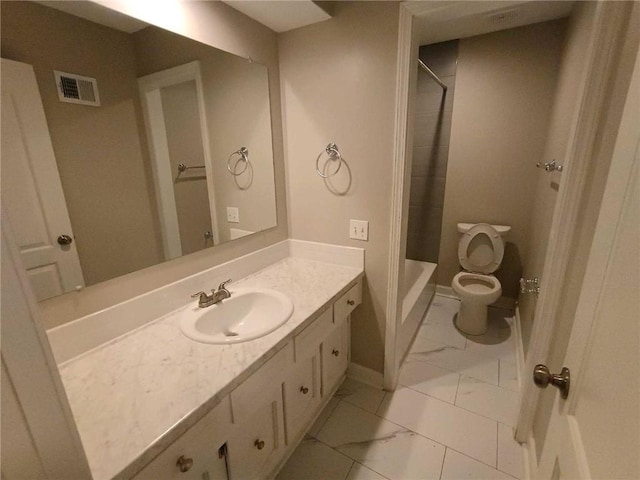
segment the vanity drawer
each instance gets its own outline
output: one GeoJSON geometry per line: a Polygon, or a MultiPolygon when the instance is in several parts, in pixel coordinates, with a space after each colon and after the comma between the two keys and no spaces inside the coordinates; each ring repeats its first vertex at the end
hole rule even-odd
{"type": "Polygon", "coordinates": [[[295,357],[297,363],[316,354],[321,343],[333,329],[333,306],[330,307],[294,338],[295,352],[295,357]]]}
{"type": "Polygon", "coordinates": [[[287,375],[290,367],[293,363],[294,350],[292,342],[288,342],[285,347],[279,351],[246,380],[234,390],[232,391],[230,395],[233,418],[233,423],[239,423],[244,421],[253,414],[256,410],[262,406],[261,399],[271,396],[277,392],[281,394],[282,383],[287,375]]]}
{"type": "Polygon", "coordinates": [[[208,478],[212,480],[227,478],[225,459],[219,455],[219,450],[227,440],[226,433],[231,427],[231,420],[229,398],[225,397],[217,406],[173,443],[135,476],[132,480],[145,480],[170,479],[183,480],[208,478]],[[187,471],[181,473],[178,462],[182,457],[184,466],[190,465],[187,471]]]}
{"type": "Polygon", "coordinates": [[[335,323],[340,323],[362,302],[362,281],[360,280],[334,303],[334,313],[335,323]]]}

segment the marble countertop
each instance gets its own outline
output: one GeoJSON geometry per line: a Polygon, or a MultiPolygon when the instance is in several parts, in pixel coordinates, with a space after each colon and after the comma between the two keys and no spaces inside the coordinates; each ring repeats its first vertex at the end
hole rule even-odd
{"type": "Polygon", "coordinates": [[[248,342],[229,345],[211,345],[199,343],[186,338],[179,329],[179,309],[61,365],[60,371],[94,479],[130,478],[154,457],[193,425],[221,400],[322,312],[323,307],[340,296],[364,274],[362,268],[347,267],[294,257],[289,257],[228,286],[231,292],[236,288],[270,288],[288,295],[294,303],[293,317],[280,328],[264,337],[248,342]]]}

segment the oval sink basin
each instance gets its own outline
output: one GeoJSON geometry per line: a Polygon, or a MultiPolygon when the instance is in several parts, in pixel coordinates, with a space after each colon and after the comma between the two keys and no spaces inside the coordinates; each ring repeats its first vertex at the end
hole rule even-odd
{"type": "Polygon", "coordinates": [[[232,290],[231,297],[209,307],[200,308],[196,305],[190,306],[185,309],[180,320],[180,329],[184,335],[193,340],[204,343],[215,344],[227,344],[244,342],[264,336],[280,327],[290,318],[293,312],[293,303],[288,297],[278,291],[267,289],[257,289],[243,290],[232,290]]]}

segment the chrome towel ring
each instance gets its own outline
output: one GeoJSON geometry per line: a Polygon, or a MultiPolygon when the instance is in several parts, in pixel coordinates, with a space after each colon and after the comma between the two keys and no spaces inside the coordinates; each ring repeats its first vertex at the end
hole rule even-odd
{"type": "Polygon", "coordinates": [[[317,174],[323,178],[328,178],[333,176],[337,174],[341,167],[344,160],[340,153],[338,148],[335,143],[329,143],[325,149],[318,156],[316,160],[316,170],[317,174]],[[338,166],[333,173],[325,175],[320,171],[319,164],[320,159],[325,152],[331,161],[339,160],[338,166]]]}
{"type": "Polygon", "coordinates": [[[240,149],[234,152],[228,157],[227,166],[227,171],[234,176],[238,176],[246,171],[250,163],[248,156],[249,156],[249,150],[245,147],[241,147],[240,149]],[[244,162],[244,168],[239,172],[236,171],[239,162],[244,162]],[[231,165],[232,158],[237,155],[240,156],[233,165],[233,168],[231,165]]]}

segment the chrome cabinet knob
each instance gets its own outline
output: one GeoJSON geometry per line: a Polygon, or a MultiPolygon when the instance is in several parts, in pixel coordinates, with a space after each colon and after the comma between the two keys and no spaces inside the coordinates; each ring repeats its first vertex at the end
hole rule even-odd
{"type": "Polygon", "coordinates": [[[347,304],[351,306],[355,305],[355,301],[353,300],[347,300],[347,304]]]}
{"type": "Polygon", "coordinates": [[[332,355],[333,355],[337,357],[339,356],[340,352],[339,350],[335,349],[332,350],[332,355]]]}
{"type": "Polygon", "coordinates": [[[178,459],[176,463],[176,465],[178,468],[180,472],[185,473],[189,471],[192,467],[194,462],[192,458],[187,458],[186,459],[184,455],[181,455],[178,459]]]}
{"type": "Polygon", "coordinates": [[[300,392],[301,392],[306,395],[308,393],[309,389],[308,387],[301,386],[300,388],[300,392]]]}
{"type": "Polygon", "coordinates": [[[62,246],[64,246],[72,244],[73,240],[71,236],[64,234],[57,236],[57,243],[62,246]]]}
{"type": "Polygon", "coordinates": [[[533,382],[540,388],[545,388],[550,384],[554,386],[560,390],[561,396],[564,400],[568,397],[570,386],[570,369],[563,367],[560,374],[551,374],[547,366],[543,364],[539,364],[535,366],[533,373],[533,382]]]}
{"type": "Polygon", "coordinates": [[[265,446],[265,442],[261,440],[257,439],[256,439],[254,443],[254,445],[258,450],[262,450],[265,446]]]}

